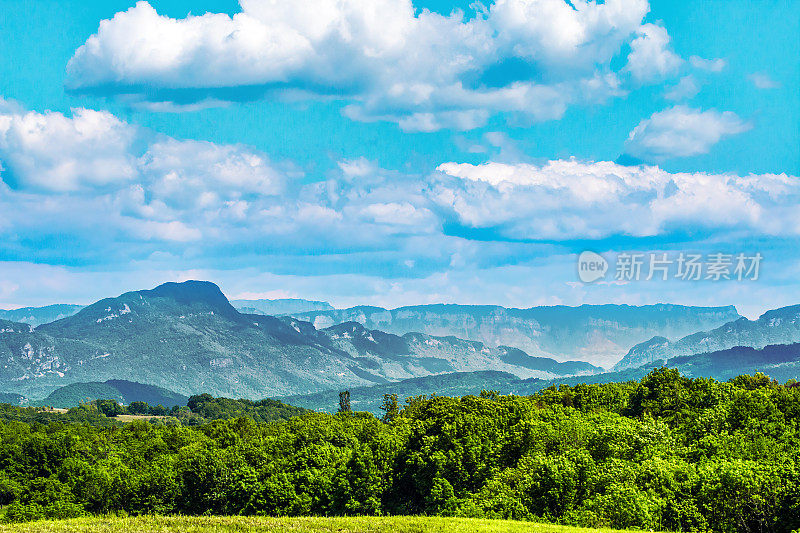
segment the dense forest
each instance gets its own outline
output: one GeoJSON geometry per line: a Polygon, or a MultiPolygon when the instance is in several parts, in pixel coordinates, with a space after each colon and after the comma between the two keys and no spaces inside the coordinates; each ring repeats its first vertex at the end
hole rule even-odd
{"type": "MultiPolygon", "coordinates": [[[[683,531],[792,531],[800,527],[800,388],[793,382],[782,385],[763,375],[740,376],[728,382],[684,378],[676,370],[656,369],[638,382],[550,387],[532,396],[503,396],[489,390],[478,396],[408,398],[401,407],[395,396],[386,395],[382,417],[347,410],[346,394],[337,415],[284,410],[279,402],[245,402],[196,396],[171,416],[155,421],[115,422],[112,405],[99,402],[57,416],[6,406],[0,425],[0,514],[5,521],[111,513],[303,515],[366,515],[415,514],[510,518],[580,525],[683,531]]],[[[149,410],[149,405],[127,406],[126,410],[149,410]]]]}

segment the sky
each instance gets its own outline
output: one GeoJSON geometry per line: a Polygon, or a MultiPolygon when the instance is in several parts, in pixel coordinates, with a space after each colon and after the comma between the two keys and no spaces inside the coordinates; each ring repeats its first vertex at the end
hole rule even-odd
{"type": "Polygon", "coordinates": [[[800,184],[800,4],[786,0],[681,2],[633,0],[498,0],[486,3],[389,0],[228,1],[0,0],[0,309],[63,302],[83,303],[168,281],[207,279],[218,283],[229,297],[295,297],[327,300],[338,306],[369,304],[388,306],[441,302],[497,304],[515,306],[596,303],[734,305],[747,316],[800,301],[797,281],[800,184]],[[590,249],[609,263],[604,278],[582,282],[577,256],[590,249]],[[681,277],[682,257],[699,256],[705,269],[698,280],[681,277]],[[737,259],[759,256],[758,271],[736,272],[737,259]],[[630,256],[643,260],[641,277],[622,271],[630,256]],[[649,272],[654,258],[670,261],[666,278],[649,272]],[[708,268],[715,258],[727,267],[720,279],[708,268]]]}

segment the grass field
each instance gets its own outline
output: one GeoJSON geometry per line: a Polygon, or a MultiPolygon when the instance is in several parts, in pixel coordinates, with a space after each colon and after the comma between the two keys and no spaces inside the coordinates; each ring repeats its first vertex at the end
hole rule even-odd
{"type": "Polygon", "coordinates": [[[424,517],[353,517],[331,518],[310,517],[296,518],[226,517],[130,517],[126,518],[94,518],[57,521],[46,521],[9,525],[0,525],[0,533],[152,533],[240,533],[251,532],[274,533],[280,532],[303,533],[482,533],[591,533],[603,532],[610,533],[615,530],[600,530],[511,521],[456,518],[424,517]]]}

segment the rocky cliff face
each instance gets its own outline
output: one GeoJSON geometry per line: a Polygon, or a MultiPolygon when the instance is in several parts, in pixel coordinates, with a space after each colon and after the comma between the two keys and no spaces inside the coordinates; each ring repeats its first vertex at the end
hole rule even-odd
{"type": "Polygon", "coordinates": [[[519,309],[494,306],[450,305],[407,306],[390,310],[377,307],[362,306],[341,310],[318,311],[293,315],[298,318],[312,322],[318,329],[347,322],[357,322],[369,329],[376,329],[400,335],[410,332],[420,332],[437,336],[452,336],[481,342],[490,347],[507,346],[518,348],[529,354],[557,359],[586,361],[598,366],[609,367],[621,359],[630,347],[656,336],[679,338],[699,330],[715,328],[739,317],[734,307],[691,307],[672,305],[633,306],[623,305],[585,305],[577,307],[554,306],[519,309]]]}

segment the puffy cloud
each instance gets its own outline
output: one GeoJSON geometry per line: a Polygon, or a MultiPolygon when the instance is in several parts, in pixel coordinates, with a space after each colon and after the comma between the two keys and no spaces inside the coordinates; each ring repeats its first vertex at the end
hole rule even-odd
{"type": "Polygon", "coordinates": [[[649,82],[658,81],[676,73],[683,63],[682,59],[668,48],[670,39],[666,28],[649,23],[641,26],[637,32],[637,36],[631,44],[631,50],[626,68],[639,82],[649,82]]]}
{"type": "Polygon", "coordinates": [[[67,66],[67,87],[72,91],[117,96],[153,109],[173,111],[229,101],[256,99],[269,94],[349,99],[345,114],[358,121],[390,120],[408,131],[433,131],[444,128],[467,130],[482,126],[493,113],[516,113],[537,121],[559,118],[568,106],[580,102],[598,102],[622,92],[611,68],[611,60],[636,32],[630,70],[645,77],[647,68],[668,72],[680,59],[659,47],[668,40],[665,29],[641,22],[649,9],[647,0],[609,0],[603,3],[583,0],[498,0],[469,17],[458,11],[446,16],[415,8],[410,0],[312,0],[298,4],[265,0],[240,0],[241,11],[232,16],[210,13],[176,20],[159,14],[149,3],[141,1],[128,10],[101,22],[97,32],[78,48],[67,66]]]}
{"type": "Polygon", "coordinates": [[[135,175],[135,159],[130,155],[136,136],[136,129],[107,112],[82,109],[75,109],[71,118],[55,112],[37,113],[5,112],[0,107],[0,158],[3,162],[4,181],[15,188],[57,191],[76,191],[85,187],[111,185],[132,180],[135,175]]]}
{"type": "Polygon", "coordinates": [[[199,141],[167,139],[151,145],[139,161],[140,171],[152,180],[150,187],[153,195],[171,206],[182,207],[189,205],[205,205],[222,201],[234,201],[254,196],[270,196],[280,194],[286,185],[286,177],[283,172],[273,167],[265,155],[243,146],[221,145],[199,141]]]}
{"type": "Polygon", "coordinates": [[[646,161],[658,161],[670,158],[691,156],[706,153],[724,137],[741,133],[750,129],[751,125],[740,118],[733,112],[727,111],[721,113],[714,110],[702,111],[679,105],[654,114],[640,122],[630,133],[625,146],[625,154],[646,161]]]}
{"type": "MultiPolygon", "coordinates": [[[[797,236],[796,206],[800,199],[798,178],[784,175],[674,174],[652,166],[624,166],[609,162],[553,161],[544,164],[502,163],[475,165],[450,162],[427,174],[407,174],[383,169],[363,158],[343,162],[322,176],[306,176],[291,164],[273,161],[265,154],[250,147],[174,139],[136,128],[107,115],[102,122],[114,125],[117,135],[98,136],[93,140],[96,153],[117,153],[129,166],[133,176],[109,181],[90,163],[76,175],[74,189],[43,187],[37,179],[39,147],[0,154],[0,167],[10,168],[9,159],[32,161],[28,166],[14,163],[15,172],[0,169],[0,253],[4,258],[56,265],[93,265],[113,270],[116,265],[158,263],[224,270],[257,266],[277,275],[320,276],[356,274],[377,278],[441,277],[450,272],[498,268],[530,261],[588,239],[640,239],[679,243],[690,232],[699,232],[707,239],[797,236]],[[126,151],[119,148],[119,138],[126,138],[126,151]]],[[[20,111],[3,115],[7,124],[26,119],[35,124],[52,119],[60,126],[43,131],[72,132],[61,143],[70,148],[84,138],[84,111],[70,117],[49,113],[39,114],[20,111]]],[[[53,144],[43,160],[54,168],[78,156],[53,144]]],[[[497,132],[483,136],[489,148],[508,146],[512,141],[497,132]]]]}
{"type": "Polygon", "coordinates": [[[196,228],[189,227],[181,221],[161,222],[149,220],[133,226],[133,230],[134,234],[147,240],[152,240],[178,242],[184,242],[197,241],[201,239],[203,235],[201,231],[196,228]]]}
{"type": "Polygon", "coordinates": [[[742,230],[767,235],[796,234],[800,231],[791,215],[792,207],[800,198],[800,179],[783,175],[753,175],[746,177],[724,174],[688,173],[670,173],[653,166],[624,166],[609,162],[582,162],[574,160],[558,160],[543,165],[487,163],[480,165],[449,163],[441,165],[438,170],[448,177],[459,178],[460,184],[446,180],[437,185],[435,200],[455,216],[459,223],[472,228],[493,228],[499,237],[515,240],[542,240],[599,239],[624,235],[639,237],[669,235],[694,228],[702,228],[706,235],[742,230]]]}
{"type": "Polygon", "coordinates": [[[3,98],[5,97],[0,96],[0,113],[5,114],[20,114],[24,112],[24,107],[19,103],[14,100],[3,98]]]}
{"type": "Polygon", "coordinates": [[[27,112],[17,107],[5,106],[0,115],[0,199],[7,223],[0,217],[0,231],[34,226],[45,236],[55,230],[66,232],[71,226],[64,221],[72,220],[72,230],[82,234],[97,223],[96,232],[122,239],[187,242],[200,240],[206,232],[200,227],[216,218],[241,219],[250,198],[275,197],[283,192],[288,180],[298,172],[272,164],[264,154],[246,147],[171,139],[131,125],[104,111],[74,109],[71,116],[53,112],[27,112]],[[26,213],[36,213],[35,220],[26,220],[26,213]]]}

